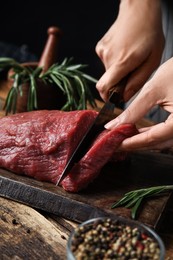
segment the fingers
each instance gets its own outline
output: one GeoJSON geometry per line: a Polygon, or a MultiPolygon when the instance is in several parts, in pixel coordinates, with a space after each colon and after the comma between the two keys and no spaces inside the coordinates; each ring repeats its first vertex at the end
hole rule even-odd
{"type": "Polygon", "coordinates": [[[127,107],[123,113],[122,113],[117,117],[105,125],[105,128],[108,129],[112,129],[121,124],[130,123],[134,124],[138,122],[156,103],[157,101],[157,93],[155,93],[154,88],[150,87],[149,84],[148,82],[138,95],[129,106],[130,107],[127,107]]]}
{"type": "Polygon", "coordinates": [[[138,64],[133,58],[133,65],[130,60],[132,59],[128,59],[125,61],[114,61],[114,63],[110,66],[97,83],[96,87],[100,94],[101,98],[105,101],[107,101],[109,97],[109,93],[112,88],[122,79],[128,75],[128,79],[124,93],[124,102],[126,102],[138,92],[147,80],[153,71],[157,68],[158,64],[157,62],[150,62],[151,57],[148,57],[142,64],[138,64]]]}
{"type": "Polygon", "coordinates": [[[97,81],[96,87],[100,94],[101,98],[105,101],[107,101],[109,97],[109,93],[113,86],[114,86],[126,75],[127,75],[129,71],[128,72],[127,67],[122,67],[121,65],[116,66],[114,63],[102,76],[98,82],[97,81]]]}
{"type": "Polygon", "coordinates": [[[130,100],[142,87],[147,81],[150,76],[153,72],[158,66],[159,63],[155,60],[155,63],[152,59],[152,55],[145,60],[145,61],[132,72],[130,73],[130,77],[124,93],[124,102],[126,102],[130,100]]]}
{"type": "Polygon", "coordinates": [[[126,151],[145,150],[160,150],[169,148],[173,147],[173,121],[169,122],[166,121],[165,123],[161,123],[151,127],[142,130],[142,132],[132,137],[125,139],[120,146],[120,150],[126,151]]]}

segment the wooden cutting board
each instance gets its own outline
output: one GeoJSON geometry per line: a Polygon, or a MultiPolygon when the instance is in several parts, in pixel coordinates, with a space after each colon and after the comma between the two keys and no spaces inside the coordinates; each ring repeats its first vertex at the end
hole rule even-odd
{"type": "MultiPolygon", "coordinates": [[[[44,182],[40,182],[25,176],[20,176],[0,168],[0,196],[12,199],[23,203],[33,207],[39,209],[76,221],[80,223],[90,218],[105,215],[118,215],[130,218],[131,217],[130,210],[123,208],[111,209],[112,203],[119,200],[125,193],[131,190],[157,185],[169,184],[173,184],[173,176],[172,172],[173,166],[173,157],[168,155],[149,153],[130,155],[130,163],[114,164],[109,164],[104,167],[99,177],[85,190],[77,194],[66,193],[62,188],[57,187],[53,184],[44,182]]],[[[166,208],[171,198],[171,193],[167,194],[167,195],[147,201],[141,211],[138,220],[154,228],[158,228],[166,209],[166,208]]],[[[7,94],[5,83],[0,82],[0,96],[3,104],[7,94]]],[[[143,119],[138,122],[137,126],[141,127],[153,125],[153,122],[143,119]]],[[[100,100],[96,100],[97,106],[99,111],[103,104],[100,100]]],[[[122,109],[115,109],[115,114],[117,115],[121,113],[122,109]]],[[[0,117],[4,115],[4,111],[0,111],[0,117]]],[[[87,109],[92,109],[89,105],[87,109]]]]}
{"type": "MultiPolygon", "coordinates": [[[[173,160],[172,155],[168,155],[157,153],[136,153],[130,155],[128,161],[121,163],[110,163],[105,166],[97,179],[84,190],[77,194],[65,192],[61,187],[57,187],[53,184],[45,182],[41,182],[25,176],[20,176],[0,168],[0,195],[13,200],[21,202],[32,207],[52,213],[80,223],[90,218],[105,215],[118,215],[129,218],[131,217],[130,209],[122,208],[111,209],[111,204],[119,200],[127,191],[151,186],[160,185],[173,184],[173,160]]],[[[171,199],[171,192],[166,195],[148,200],[144,205],[139,214],[138,220],[155,229],[158,228],[166,210],[167,206],[171,199]]]]}

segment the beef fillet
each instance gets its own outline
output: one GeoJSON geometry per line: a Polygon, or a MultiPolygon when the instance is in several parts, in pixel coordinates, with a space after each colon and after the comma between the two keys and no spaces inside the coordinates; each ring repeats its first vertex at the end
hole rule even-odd
{"type": "MultiPolygon", "coordinates": [[[[52,111],[42,110],[23,113],[19,113],[14,115],[4,117],[0,119],[0,166],[16,173],[30,176],[38,180],[56,183],[60,176],[68,160],[84,134],[97,116],[97,111],[86,110],[66,112],[60,111],[52,111]]],[[[121,142],[126,138],[137,133],[135,126],[127,124],[110,131],[105,130],[98,136],[89,150],[79,163],[74,166],[68,176],[63,180],[61,184],[64,189],[71,192],[76,192],[84,188],[97,177],[103,166],[114,156],[117,149],[121,142]]]]}

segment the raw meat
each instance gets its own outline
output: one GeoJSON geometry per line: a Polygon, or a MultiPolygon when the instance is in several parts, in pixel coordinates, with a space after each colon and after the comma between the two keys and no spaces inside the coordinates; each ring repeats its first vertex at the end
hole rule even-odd
{"type": "Polygon", "coordinates": [[[31,176],[39,180],[50,181],[55,183],[64,166],[86,130],[91,123],[95,118],[98,112],[91,111],[63,112],[59,111],[37,111],[17,114],[0,119],[0,166],[9,169],[14,172],[31,176]]]}
{"type": "Polygon", "coordinates": [[[124,139],[133,135],[137,133],[137,130],[135,126],[130,124],[125,124],[127,125],[122,125],[113,130],[109,131],[110,130],[104,130],[96,139],[84,157],[80,161],[80,162],[73,167],[71,173],[62,181],[62,185],[65,190],[73,192],[76,192],[84,188],[91,182],[99,175],[100,171],[104,165],[113,159],[115,161],[122,160],[125,158],[122,153],[117,153],[117,158],[115,155],[118,147],[124,139]]]}
{"type": "MultiPolygon", "coordinates": [[[[42,110],[16,114],[11,116],[7,116],[0,119],[0,167],[8,169],[18,174],[25,174],[38,180],[56,183],[62,172],[69,158],[80,140],[97,115],[96,111],[87,110],[66,112],[42,110]]],[[[120,143],[127,137],[135,134],[137,130],[133,125],[124,125],[112,131],[104,130],[96,139],[93,145],[79,163],[74,166],[69,176],[64,179],[61,184],[64,189],[71,192],[76,192],[84,188],[97,177],[101,169],[112,157],[120,143]]]]}

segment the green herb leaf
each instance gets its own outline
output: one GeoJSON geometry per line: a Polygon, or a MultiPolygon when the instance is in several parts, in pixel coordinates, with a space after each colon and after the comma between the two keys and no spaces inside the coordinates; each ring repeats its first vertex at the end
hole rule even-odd
{"type": "Polygon", "coordinates": [[[63,91],[67,98],[67,102],[66,103],[61,109],[62,110],[79,110],[86,109],[87,105],[87,100],[93,108],[97,106],[96,105],[94,98],[88,86],[88,83],[91,82],[95,83],[98,81],[85,73],[81,70],[87,66],[83,64],[71,64],[71,63],[73,59],[71,58],[69,59],[65,58],[61,64],[56,63],[51,66],[43,75],[40,75],[40,78],[46,81],[52,82],[56,85],[63,91]]]}
{"type": "Polygon", "coordinates": [[[113,204],[112,204],[111,208],[124,207],[133,209],[131,211],[131,213],[132,219],[136,219],[137,214],[140,206],[143,201],[150,197],[150,198],[159,195],[165,195],[166,192],[173,190],[173,185],[164,185],[162,186],[158,186],[141,189],[131,191],[127,193],[117,202],[113,204]]]}
{"type": "Polygon", "coordinates": [[[136,219],[137,214],[140,206],[143,200],[142,196],[141,198],[138,199],[132,209],[131,212],[132,219],[136,219]]]}
{"type": "Polygon", "coordinates": [[[61,110],[71,111],[69,110],[81,110],[86,109],[87,105],[87,101],[93,108],[97,106],[96,105],[95,100],[89,87],[89,82],[95,83],[98,81],[82,71],[88,65],[82,64],[72,64],[73,58],[65,58],[61,64],[57,63],[52,65],[45,73],[42,73],[42,68],[38,66],[35,70],[28,66],[23,66],[18,63],[13,59],[4,57],[0,59],[0,68],[4,69],[7,68],[12,68],[13,72],[11,76],[12,80],[14,80],[12,87],[7,96],[5,106],[6,114],[11,113],[15,113],[16,109],[17,101],[17,97],[19,93],[22,97],[22,87],[24,83],[28,83],[30,85],[28,99],[27,110],[29,111],[37,109],[37,79],[42,80],[46,84],[53,84],[57,86],[63,93],[66,97],[66,102],[61,110]]]}

